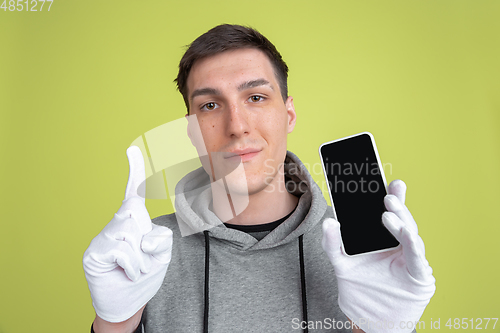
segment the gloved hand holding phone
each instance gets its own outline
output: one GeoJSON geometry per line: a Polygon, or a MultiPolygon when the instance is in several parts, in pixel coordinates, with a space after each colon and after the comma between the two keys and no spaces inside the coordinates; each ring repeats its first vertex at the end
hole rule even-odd
{"type": "Polygon", "coordinates": [[[339,297],[338,301],[341,309],[356,325],[368,333],[397,332],[402,333],[414,331],[412,325],[419,320],[435,291],[435,279],[432,274],[432,269],[425,257],[424,243],[418,233],[417,225],[405,204],[406,185],[401,180],[396,180],[389,185],[388,194],[383,201],[388,211],[383,214],[382,221],[385,226],[401,244],[389,251],[366,253],[359,255],[349,256],[343,251],[339,222],[333,219],[326,219],[323,224],[323,247],[334,267],[338,282],[339,297]]]}

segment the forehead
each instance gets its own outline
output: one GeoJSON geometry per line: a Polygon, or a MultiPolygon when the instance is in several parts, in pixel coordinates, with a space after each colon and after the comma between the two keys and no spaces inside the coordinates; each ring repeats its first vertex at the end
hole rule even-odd
{"type": "Polygon", "coordinates": [[[269,81],[273,86],[277,86],[273,68],[269,59],[262,51],[255,49],[248,48],[246,49],[230,50],[197,61],[193,66],[188,77],[187,83],[188,95],[195,89],[211,87],[224,88],[236,87],[241,83],[249,80],[263,78],[269,81]]]}

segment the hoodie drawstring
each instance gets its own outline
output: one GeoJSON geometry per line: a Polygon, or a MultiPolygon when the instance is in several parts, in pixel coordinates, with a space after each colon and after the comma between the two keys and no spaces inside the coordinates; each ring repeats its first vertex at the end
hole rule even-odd
{"type": "MultiPolygon", "coordinates": [[[[204,333],[208,333],[209,300],[209,260],[210,250],[208,230],[204,230],[205,246],[205,273],[204,296],[204,308],[203,331],[204,333]]],[[[302,307],[303,321],[307,324],[303,331],[304,333],[308,333],[307,321],[307,303],[306,292],[305,269],[304,261],[303,242],[303,235],[299,235],[299,253],[300,269],[301,285],[302,303],[302,307]]]]}
{"type": "Polygon", "coordinates": [[[300,268],[301,284],[302,300],[303,320],[306,324],[305,328],[304,329],[304,333],[308,333],[307,304],[306,291],[305,270],[304,260],[303,243],[303,235],[299,235],[299,248],[300,268]]]}
{"type": "Polygon", "coordinates": [[[204,297],[204,308],[203,333],[208,333],[208,327],[209,305],[209,260],[210,248],[208,231],[206,230],[204,231],[205,241],[205,274],[204,297]]]}

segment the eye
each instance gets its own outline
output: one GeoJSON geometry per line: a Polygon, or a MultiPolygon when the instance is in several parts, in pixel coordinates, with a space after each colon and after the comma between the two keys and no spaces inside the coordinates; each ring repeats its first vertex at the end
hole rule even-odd
{"type": "Polygon", "coordinates": [[[210,102],[205,104],[201,107],[201,110],[210,111],[211,111],[217,108],[219,106],[214,102],[210,102]]]}
{"type": "Polygon", "coordinates": [[[264,100],[265,98],[261,96],[257,95],[254,95],[250,97],[249,100],[249,101],[254,102],[260,102],[264,100]]]}

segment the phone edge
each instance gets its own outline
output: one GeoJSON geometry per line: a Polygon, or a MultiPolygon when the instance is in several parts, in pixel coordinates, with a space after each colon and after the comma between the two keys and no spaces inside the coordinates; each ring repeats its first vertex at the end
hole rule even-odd
{"type": "MultiPolygon", "coordinates": [[[[382,178],[385,188],[386,196],[388,193],[388,187],[386,179],[385,174],[378,151],[373,134],[367,131],[366,131],[337,139],[323,143],[319,146],[318,151],[320,156],[321,164],[325,180],[328,190],[328,194],[332,207],[334,217],[339,223],[336,213],[335,207],[331,193],[330,185],[328,182],[326,172],[323,161],[323,157],[321,153],[321,148],[325,145],[366,134],[370,137],[375,153],[377,161],[382,178]]],[[[348,254],[345,250],[342,238],[341,236],[341,242],[342,252],[347,256],[351,257],[364,255],[377,253],[381,253],[391,251],[401,246],[401,243],[395,247],[384,249],[366,252],[358,254],[348,254]]]]}

